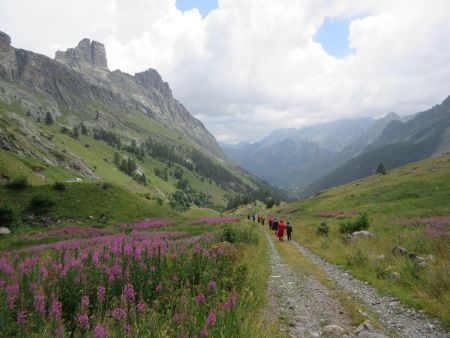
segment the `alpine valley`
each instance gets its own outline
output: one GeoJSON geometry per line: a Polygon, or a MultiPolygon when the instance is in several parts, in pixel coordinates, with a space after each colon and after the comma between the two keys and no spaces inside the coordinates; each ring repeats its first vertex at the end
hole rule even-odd
{"type": "Polygon", "coordinates": [[[132,76],[119,70],[109,71],[104,44],[84,38],[75,48],[57,52],[54,59],[25,50],[12,47],[10,36],[0,31],[0,177],[4,183],[22,177],[34,186],[47,185],[51,183],[68,181],[112,184],[125,193],[139,196],[138,200],[149,200],[160,205],[168,204],[178,210],[188,210],[191,206],[223,209],[239,194],[270,196],[267,191],[271,189],[267,184],[244,172],[226,158],[212,134],[173,97],[170,87],[153,68],[132,76]]]}

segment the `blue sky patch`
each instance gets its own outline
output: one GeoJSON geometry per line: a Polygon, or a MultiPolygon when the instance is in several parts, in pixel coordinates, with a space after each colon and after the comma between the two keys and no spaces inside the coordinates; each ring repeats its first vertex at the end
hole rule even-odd
{"type": "Polygon", "coordinates": [[[322,25],[319,29],[314,38],[314,40],[322,45],[324,49],[328,54],[333,56],[337,58],[342,58],[352,53],[352,49],[349,48],[349,26],[353,18],[332,18],[326,17],[322,25]]]}
{"type": "Polygon", "coordinates": [[[203,17],[205,17],[213,10],[218,8],[218,0],[176,0],[176,6],[179,10],[184,11],[191,10],[189,9],[197,8],[203,17]]]}

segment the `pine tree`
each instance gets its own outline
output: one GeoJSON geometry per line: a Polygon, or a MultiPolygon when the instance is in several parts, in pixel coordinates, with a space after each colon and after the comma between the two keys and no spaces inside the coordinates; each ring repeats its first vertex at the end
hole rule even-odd
{"type": "Polygon", "coordinates": [[[83,122],[80,124],[81,133],[84,135],[87,135],[88,134],[88,130],[86,126],[85,126],[83,122]]]}
{"type": "Polygon", "coordinates": [[[116,152],[115,151],[113,162],[115,164],[118,166],[120,165],[121,160],[120,155],[116,152]]]}
{"type": "Polygon", "coordinates": [[[79,129],[78,126],[75,126],[72,131],[72,137],[75,139],[79,139],[80,135],[79,129]]]}
{"type": "Polygon", "coordinates": [[[45,123],[48,125],[52,125],[54,122],[54,120],[50,112],[47,112],[46,115],[45,119],[45,123]]]}
{"type": "Polygon", "coordinates": [[[380,163],[377,168],[376,171],[376,173],[384,175],[386,175],[386,170],[384,165],[383,162],[380,162],[380,163]]]}

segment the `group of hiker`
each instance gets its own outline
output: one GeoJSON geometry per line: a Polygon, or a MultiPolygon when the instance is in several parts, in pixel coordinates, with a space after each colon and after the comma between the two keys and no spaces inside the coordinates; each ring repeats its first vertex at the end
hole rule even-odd
{"type": "MultiPolygon", "coordinates": [[[[280,220],[272,215],[269,215],[267,220],[268,222],[269,229],[273,231],[280,241],[284,241],[284,234],[286,230],[287,238],[289,240],[293,239],[292,238],[293,227],[288,220],[285,225],[284,219],[280,219],[280,220]]],[[[253,215],[248,214],[247,216],[248,220],[256,221],[260,224],[264,225],[266,220],[265,215],[255,214],[251,214],[253,215]]]]}

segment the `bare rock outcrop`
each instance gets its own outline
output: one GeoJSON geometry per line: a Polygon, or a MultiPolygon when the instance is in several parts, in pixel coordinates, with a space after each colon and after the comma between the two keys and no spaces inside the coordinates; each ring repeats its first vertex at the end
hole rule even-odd
{"type": "Polygon", "coordinates": [[[103,44],[99,42],[95,41],[91,41],[86,38],[81,40],[78,45],[74,48],[70,48],[65,51],[57,51],[55,55],[55,60],[65,64],[71,67],[84,68],[87,66],[101,69],[108,70],[106,54],[105,48],[103,44]]]}

